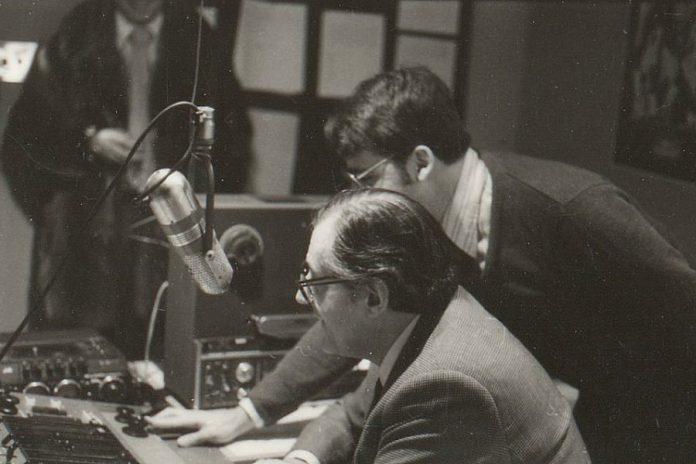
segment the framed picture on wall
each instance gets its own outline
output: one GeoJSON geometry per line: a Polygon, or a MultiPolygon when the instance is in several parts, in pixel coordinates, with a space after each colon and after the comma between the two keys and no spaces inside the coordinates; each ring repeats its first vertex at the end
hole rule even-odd
{"type": "Polygon", "coordinates": [[[691,1],[677,1],[665,2],[656,0],[633,3],[632,9],[628,56],[623,99],[620,115],[616,155],[616,162],[696,183],[696,3],[691,1]]]}

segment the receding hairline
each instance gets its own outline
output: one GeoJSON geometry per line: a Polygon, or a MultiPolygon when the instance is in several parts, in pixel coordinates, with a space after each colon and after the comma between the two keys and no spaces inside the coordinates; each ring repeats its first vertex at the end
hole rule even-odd
{"type": "Polygon", "coordinates": [[[332,227],[333,231],[331,245],[327,248],[330,252],[326,264],[332,268],[330,270],[345,273],[345,269],[342,269],[337,260],[334,249],[340,226],[345,222],[346,217],[344,214],[347,210],[356,208],[362,205],[365,207],[372,205],[383,205],[388,203],[396,206],[401,205],[406,205],[410,202],[416,202],[405,195],[387,190],[367,190],[335,204],[330,204],[328,208],[321,211],[320,215],[316,217],[313,227],[314,231],[321,227],[332,227]]]}

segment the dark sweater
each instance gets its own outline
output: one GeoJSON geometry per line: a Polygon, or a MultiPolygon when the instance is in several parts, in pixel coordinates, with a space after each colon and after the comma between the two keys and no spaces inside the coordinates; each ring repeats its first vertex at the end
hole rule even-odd
{"type": "MultiPolygon", "coordinates": [[[[681,254],[656,230],[625,193],[599,175],[568,165],[515,155],[483,153],[483,159],[493,178],[493,197],[490,242],[483,276],[483,292],[475,292],[485,308],[502,322],[531,351],[551,375],[579,387],[581,396],[574,415],[595,462],[650,462],[654,456],[667,457],[674,463],[696,456],[696,441],[688,429],[695,408],[689,387],[695,379],[691,361],[696,324],[696,271],[690,267],[681,254]]],[[[267,419],[273,421],[353,364],[321,353],[321,331],[316,325],[270,376],[266,377],[249,395],[259,411],[267,419]]]]}

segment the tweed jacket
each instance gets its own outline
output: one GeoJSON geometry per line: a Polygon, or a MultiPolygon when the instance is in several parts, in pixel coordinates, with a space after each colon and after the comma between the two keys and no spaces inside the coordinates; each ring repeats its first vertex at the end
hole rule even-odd
{"type": "Polygon", "coordinates": [[[359,391],[347,396],[303,432],[295,447],[311,451],[325,464],[344,461],[354,451],[354,463],[406,463],[427,462],[450,463],[589,463],[589,458],[572,416],[571,408],[555,387],[549,376],[534,358],[504,326],[487,312],[467,291],[460,287],[441,317],[422,314],[385,385],[380,389],[384,394],[375,398],[375,386],[378,378],[376,366],[372,367],[359,391]]]}
{"type": "MultiPolygon", "coordinates": [[[[478,291],[465,287],[528,348],[551,375],[577,387],[581,393],[574,415],[593,459],[598,462],[689,462],[696,459],[694,372],[693,356],[696,326],[696,272],[678,250],[640,210],[630,196],[599,175],[569,165],[515,154],[482,152],[482,158],[491,173],[493,187],[490,242],[478,291]]],[[[261,415],[271,422],[317,391],[356,363],[323,353],[321,326],[312,328],[282,363],[249,394],[261,415]]]]}

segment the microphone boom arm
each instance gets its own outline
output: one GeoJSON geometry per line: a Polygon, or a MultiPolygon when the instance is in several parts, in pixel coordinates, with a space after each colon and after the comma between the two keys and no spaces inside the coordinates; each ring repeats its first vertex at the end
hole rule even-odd
{"type": "MultiPolygon", "coordinates": [[[[195,142],[192,154],[192,162],[199,160],[204,162],[207,178],[205,220],[205,228],[202,251],[205,257],[212,253],[213,243],[213,223],[215,180],[211,156],[211,152],[214,141],[214,108],[207,106],[199,106],[195,114],[196,118],[195,125],[195,142]]],[[[191,174],[195,174],[195,169],[190,169],[191,174]]]]}
{"type": "Polygon", "coordinates": [[[203,253],[207,256],[213,252],[213,236],[214,232],[213,225],[214,201],[214,189],[215,181],[212,163],[210,156],[208,155],[205,159],[207,175],[208,175],[208,188],[206,194],[205,224],[205,228],[203,244],[203,253]]]}

